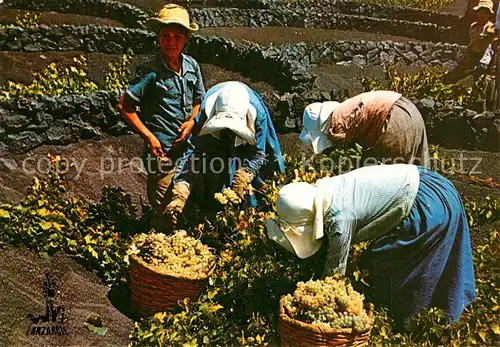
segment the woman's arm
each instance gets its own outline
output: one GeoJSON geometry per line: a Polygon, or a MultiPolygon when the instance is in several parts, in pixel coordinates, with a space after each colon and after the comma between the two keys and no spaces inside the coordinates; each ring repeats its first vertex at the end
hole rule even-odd
{"type": "Polygon", "coordinates": [[[266,145],[268,128],[267,127],[267,119],[261,119],[260,120],[258,116],[255,125],[256,134],[255,132],[256,144],[248,158],[244,158],[243,167],[249,170],[254,176],[254,177],[258,176],[261,167],[265,164],[266,160],[266,145]]]}
{"type": "Polygon", "coordinates": [[[354,218],[347,214],[332,216],[333,220],[331,220],[328,215],[325,224],[325,235],[327,243],[326,256],[323,273],[323,277],[332,276],[335,272],[339,272],[343,275],[345,275],[350,248],[352,240],[356,227],[356,222],[354,218]]]}
{"type": "Polygon", "coordinates": [[[232,188],[241,199],[244,199],[248,191],[250,185],[255,178],[258,177],[260,169],[266,162],[266,145],[268,128],[267,127],[267,118],[263,118],[257,117],[255,124],[255,132],[256,143],[250,150],[246,151],[246,155],[243,159],[242,167],[236,170],[232,183],[232,188]]]}

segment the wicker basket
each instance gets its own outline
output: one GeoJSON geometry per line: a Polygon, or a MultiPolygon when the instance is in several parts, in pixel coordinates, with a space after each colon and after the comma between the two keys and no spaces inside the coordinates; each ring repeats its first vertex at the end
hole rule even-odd
{"type": "Polygon", "coordinates": [[[368,328],[366,331],[361,333],[353,332],[351,328],[340,329],[324,328],[311,324],[306,323],[290,318],[286,313],[284,307],[284,295],[280,300],[280,308],[279,327],[281,339],[281,346],[291,346],[295,347],[310,346],[368,346],[374,319],[373,306],[371,303],[365,303],[365,309],[369,317],[368,328]]]}
{"type": "Polygon", "coordinates": [[[180,277],[176,277],[156,272],[153,267],[150,266],[137,256],[134,255],[130,257],[130,277],[131,281],[130,290],[130,296],[132,304],[137,311],[142,316],[148,316],[158,312],[168,311],[178,307],[177,301],[186,298],[196,299],[203,290],[208,282],[208,278],[215,268],[215,263],[206,278],[196,280],[180,277]]]}

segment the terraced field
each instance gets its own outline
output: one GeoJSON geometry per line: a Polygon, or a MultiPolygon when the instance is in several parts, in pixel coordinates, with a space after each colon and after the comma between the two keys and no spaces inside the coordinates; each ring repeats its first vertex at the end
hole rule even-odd
{"type": "MultiPolygon", "coordinates": [[[[301,57],[294,56],[295,49],[303,49],[304,45],[344,42],[348,45],[386,44],[390,41],[399,45],[403,51],[394,55],[403,71],[416,72],[426,65],[422,57],[407,59],[408,47],[428,44],[427,40],[415,39],[422,32],[417,22],[403,21],[409,36],[396,36],[382,30],[375,24],[369,25],[363,30],[346,30],[338,21],[311,27],[291,15],[290,23],[297,23],[296,27],[275,25],[278,19],[269,19],[266,14],[255,14],[248,23],[261,24],[252,26],[231,25],[233,18],[219,18],[215,13],[214,18],[204,19],[208,23],[229,23],[223,26],[202,27],[198,35],[201,39],[195,57],[200,62],[206,88],[226,80],[237,80],[246,83],[264,95],[272,110],[278,110],[285,101],[287,93],[299,92],[331,93],[345,88],[353,95],[363,90],[361,77],[384,78],[383,64],[373,64],[361,54],[347,54],[335,64],[319,60],[304,65],[307,73],[314,74],[313,83],[305,87],[294,80],[301,57]],[[251,68],[239,72],[238,65],[205,52],[217,52],[218,47],[208,38],[215,36],[261,50],[289,47],[290,57],[282,56],[274,58],[286,73],[294,90],[286,90],[279,78],[264,78],[256,71],[267,67],[260,60],[251,68]]],[[[61,253],[49,260],[42,260],[28,249],[5,245],[0,251],[4,260],[0,265],[0,346],[76,345],[81,346],[126,346],[129,340],[128,334],[133,323],[126,309],[127,296],[119,291],[108,292],[100,279],[61,253]],[[42,272],[45,267],[55,267],[61,282],[61,304],[66,307],[70,334],[63,339],[51,337],[40,343],[40,337],[26,336],[27,314],[43,310],[42,272]],[[96,336],[83,323],[87,314],[98,311],[109,329],[105,336],[96,336]]],[[[32,166],[26,171],[27,158],[31,164],[43,160],[48,152],[60,154],[72,163],[64,180],[68,196],[80,196],[89,201],[98,202],[104,186],[119,187],[132,196],[135,206],[147,201],[145,174],[138,163],[143,147],[141,139],[136,135],[124,131],[119,136],[104,129],[100,135],[90,139],[68,140],[63,144],[43,140],[28,150],[19,152],[0,145],[0,203],[18,204],[26,197],[26,189],[31,185],[33,175],[44,177],[44,169],[32,166]],[[119,172],[102,173],[103,160],[110,157],[121,158],[125,164],[119,172]]],[[[42,70],[53,61],[64,67],[72,64],[73,58],[83,54],[87,59],[89,78],[98,83],[109,71],[109,63],[118,62],[125,51],[110,53],[98,49],[52,50],[34,49],[27,51],[26,46],[4,45],[0,36],[0,44],[5,50],[0,52],[0,85],[10,81],[28,84],[32,81],[32,73],[42,70]]],[[[439,147],[440,156],[449,159],[465,158],[464,175],[450,176],[465,199],[483,200],[487,197],[500,198],[498,186],[489,186],[467,179],[467,172],[478,178],[500,182],[500,146],[491,146],[483,150],[439,147]]],[[[122,23],[115,18],[107,18],[104,12],[91,13],[76,6],[67,5],[65,12],[43,11],[39,9],[31,12],[40,15],[39,23],[48,27],[57,25],[94,26],[128,30],[131,16],[122,23]]],[[[300,120],[301,114],[293,104],[290,113],[276,119],[280,142],[285,154],[310,153],[298,140],[298,123],[285,124],[284,119],[300,120]]],[[[0,9],[0,24],[13,24],[18,15],[30,8],[30,1],[6,1],[4,9],[0,9]]],[[[492,229],[499,230],[498,221],[473,228],[472,234],[474,246],[484,243],[492,229]]],[[[123,2],[144,10],[156,10],[164,4],[163,0],[127,0],[123,2]]],[[[442,11],[458,18],[465,12],[466,1],[460,0],[442,11]]],[[[199,12],[224,9],[210,4],[210,0],[200,4],[194,3],[192,8],[199,12]]],[[[452,50],[431,61],[437,61],[446,55],[445,68],[457,58],[452,50]]],[[[141,52],[132,57],[131,70],[147,57],[147,53],[141,52]]],[[[15,115],[17,111],[14,106],[8,113],[5,104],[0,104],[0,122],[6,114],[15,115]]],[[[423,23],[429,27],[446,30],[435,23],[423,23]]],[[[358,14],[340,14],[361,21],[358,14]]],[[[377,59],[384,49],[375,48],[377,59]]],[[[374,23],[381,19],[364,15],[374,23]]],[[[43,1],[53,7],[59,6],[55,2],[43,1]]],[[[459,45],[452,41],[454,49],[460,49],[459,45]]],[[[219,45],[226,47],[230,44],[225,41],[219,45]]],[[[44,37],[32,40],[43,42],[44,37]]],[[[125,46],[118,45],[117,52],[125,46]]]]}

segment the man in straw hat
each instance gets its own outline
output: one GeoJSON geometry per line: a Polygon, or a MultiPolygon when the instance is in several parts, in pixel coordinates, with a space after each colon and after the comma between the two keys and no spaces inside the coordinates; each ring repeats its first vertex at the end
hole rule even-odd
{"type": "Polygon", "coordinates": [[[147,187],[149,200],[153,209],[151,227],[162,230],[169,219],[164,217],[164,212],[176,167],[182,166],[192,144],[189,138],[195,123],[195,117],[199,110],[205,90],[199,65],[193,58],[182,53],[191,33],[198,30],[198,25],[190,22],[188,12],[183,7],[173,4],[167,4],[159,13],[157,17],[149,19],[147,23],[157,34],[159,49],[155,57],[138,67],[136,73],[125,94],[120,100],[119,105],[123,117],[133,129],[143,137],[147,146],[143,158],[148,174],[147,187]],[[140,117],[136,111],[136,107],[140,107],[140,117]]]}
{"type": "Polygon", "coordinates": [[[383,163],[412,163],[426,166],[430,166],[425,124],[419,111],[413,103],[398,93],[391,91],[373,91],[360,94],[341,103],[334,101],[310,104],[305,109],[303,116],[303,129],[299,138],[303,143],[311,145],[315,154],[319,154],[331,147],[349,145],[355,143],[362,145],[367,151],[365,156],[372,157],[383,163]]]}
{"type": "Polygon", "coordinates": [[[245,199],[252,206],[256,206],[256,199],[251,193],[251,187],[258,189],[263,185],[263,179],[275,172],[285,172],[284,163],[276,133],[268,110],[258,93],[244,84],[236,81],[231,81],[215,85],[208,91],[201,106],[196,140],[196,147],[195,151],[186,164],[182,173],[175,179],[172,202],[166,207],[174,222],[182,211],[193,187],[202,177],[205,188],[205,195],[213,202],[210,196],[226,187],[231,187],[241,199],[245,199]]]}
{"type": "Polygon", "coordinates": [[[445,312],[443,323],[457,322],[464,308],[476,300],[474,271],[468,221],[460,196],[450,181],[431,170],[408,164],[395,164],[364,167],[339,176],[321,179],[314,184],[303,182],[290,183],[280,189],[276,204],[276,217],[266,220],[266,227],[269,238],[301,259],[313,257],[308,263],[320,265],[316,270],[324,276],[331,276],[335,271],[345,275],[351,244],[363,241],[372,241],[361,260],[360,266],[370,272],[369,283],[375,298],[388,304],[392,315],[400,325],[424,308],[437,307],[445,312]]]}
{"type": "Polygon", "coordinates": [[[462,61],[452,70],[445,74],[443,79],[443,83],[448,84],[456,83],[460,80],[472,74],[476,66],[479,62],[486,49],[493,39],[494,35],[493,34],[494,23],[489,20],[494,15],[493,6],[493,2],[490,0],[480,0],[477,6],[473,7],[476,17],[476,21],[470,26],[468,36],[468,44],[462,61]]]}

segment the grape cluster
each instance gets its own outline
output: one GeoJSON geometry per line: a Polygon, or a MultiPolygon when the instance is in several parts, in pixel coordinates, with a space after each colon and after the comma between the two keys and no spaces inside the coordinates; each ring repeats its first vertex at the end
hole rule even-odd
{"type": "Polygon", "coordinates": [[[307,323],[335,329],[350,328],[357,332],[362,332],[366,330],[369,318],[363,307],[364,296],[354,290],[350,284],[346,284],[344,280],[337,280],[331,277],[327,277],[326,279],[317,281],[299,282],[293,295],[287,294],[284,299],[284,307],[288,316],[294,319],[307,323]]]}
{"type": "Polygon", "coordinates": [[[198,240],[190,236],[183,230],[179,230],[175,234],[168,236],[161,233],[152,232],[148,234],[141,234],[134,237],[134,243],[139,251],[138,256],[151,266],[155,267],[155,270],[161,273],[176,276],[180,276],[191,279],[199,279],[206,278],[215,261],[215,257],[210,251],[208,246],[204,245],[198,240]]]}
{"type": "Polygon", "coordinates": [[[241,200],[239,196],[230,188],[226,188],[222,193],[215,193],[214,197],[217,201],[223,205],[225,205],[229,203],[233,204],[237,204],[241,203],[241,200]]]}

